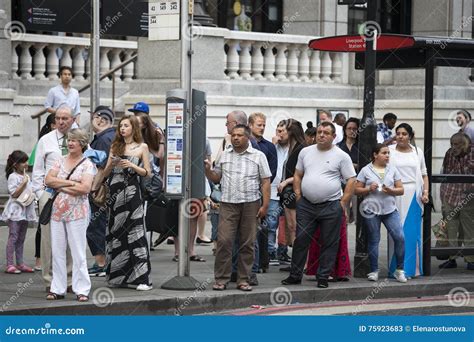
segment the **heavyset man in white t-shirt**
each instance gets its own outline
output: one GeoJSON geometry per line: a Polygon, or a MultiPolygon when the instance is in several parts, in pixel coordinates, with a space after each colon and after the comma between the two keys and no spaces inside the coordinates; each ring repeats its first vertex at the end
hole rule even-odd
{"type": "Polygon", "coordinates": [[[300,284],[310,243],[316,229],[320,227],[323,244],[321,248],[320,265],[317,272],[318,288],[328,288],[328,278],[336,260],[342,215],[353,194],[356,174],[350,156],[332,144],[336,134],[334,125],[330,122],[322,122],[317,129],[317,144],[306,147],[300,153],[296,167],[293,186],[297,201],[296,209],[297,223],[296,237],[293,247],[291,269],[290,276],[282,281],[283,285],[300,284]],[[346,179],[346,185],[343,196],[341,195],[341,179],[346,179]]]}

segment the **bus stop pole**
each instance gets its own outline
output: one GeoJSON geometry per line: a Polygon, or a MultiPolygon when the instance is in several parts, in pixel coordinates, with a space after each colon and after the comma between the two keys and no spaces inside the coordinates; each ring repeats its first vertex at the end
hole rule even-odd
{"type": "MultiPolygon", "coordinates": [[[[374,144],[376,140],[376,129],[374,115],[375,87],[376,57],[376,53],[375,46],[378,33],[379,34],[376,23],[377,5],[377,0],[367,0],[367,19],[366,26],[364,31],[366,43],[364,77],[364,82],[363,115],[360,128],[358,168],[361,169],[371,161],[371,155],[374,144]]],[[[358,207],[356,229],[356,252],[354,258],[354,277],[365,277],[369,272],[369,267],[367,249],[367,236],[365,224],[361,213],[360,206],[361,202],[359,198],[358,207]]]]}

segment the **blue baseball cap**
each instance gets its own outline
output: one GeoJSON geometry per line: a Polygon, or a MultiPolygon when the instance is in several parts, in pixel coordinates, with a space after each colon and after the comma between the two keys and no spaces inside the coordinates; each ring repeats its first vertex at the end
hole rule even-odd
{"type": "Polygon", "coordinates": [[[149,105],[144,102],[138,102],[134,104],[133,108],[128,109],[129,112],[142,112],[148,114],[149,114],[149,105]]]}

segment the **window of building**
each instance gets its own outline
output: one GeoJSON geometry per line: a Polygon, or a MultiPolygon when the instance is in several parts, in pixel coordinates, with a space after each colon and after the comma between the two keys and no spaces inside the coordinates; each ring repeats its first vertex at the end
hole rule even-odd
{"type": "Polygon", "coordinates": [[[282,0],[224,0],[218,2],[218,18],[217,22],[218,26],[233,30],[274,33],[281,29],[283,20],[282,9],[282,0]]]}
{"type": "MultiPolygon", "coordinates": [[[[406,0],[402,1],[398,0],[378,0],[378,6],[377,21],[380,25],[382,33],[406,34],[411,36],[411,18],[412,0],[406,0]]],[[[360,34],[363,23],[367,21],[367,10],[366,5],[355,5],[349,7],[349,19],[348,17],[349,34],[360,34]]]]}

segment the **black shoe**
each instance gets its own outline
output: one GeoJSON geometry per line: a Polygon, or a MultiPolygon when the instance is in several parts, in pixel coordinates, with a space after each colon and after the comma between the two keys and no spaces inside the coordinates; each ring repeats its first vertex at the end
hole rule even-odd
{"type": "Polygon", "coordinates": [[[286,266],[288,267],[282,267],[278,270],[281,272],[290,272],[291,270],[291,266],[286,266]]]}
{"type": "Polygon", "coordinates": [[[443,263],[438,266],[441,269],[448,269],[457,268],[457,264],[456,260],[449,260],[443,263]]]}
{"type": "Polygon", "coordinates": [[[291,276],[289,276],[289,277],[281,281],[281,284],[286,285],[294,285],[301,284],[301,279],[297,279],[291,276]]]}
{"type": "Polygon", "coordinates": [[[257,277],[258,276],[254,273],[251,273],[249,279],[249,285],[254,286],[258,286],[259,284],[257,277]]]}
{"type": "Polygon", "coordinates": [[[230,282],[237,282],[237,272],[232,272],[231,275],[230,282]]]}
{"type": "Polygon", "coordinates": [[[280,263],[280,264],[284,265],[288,265],[291,264],[291,259],[286,253],[282,253],[284,254],[280,255],[278,259],[279,259],[280,263]]]}
{"type": "Polygon", "coordinates": [[[318,283],[317,286],[319,288],[328,288],[328,280],[326,279],[320,278],[322,279],[318,279],[318,283]]]}

